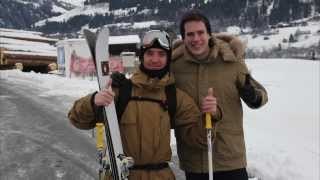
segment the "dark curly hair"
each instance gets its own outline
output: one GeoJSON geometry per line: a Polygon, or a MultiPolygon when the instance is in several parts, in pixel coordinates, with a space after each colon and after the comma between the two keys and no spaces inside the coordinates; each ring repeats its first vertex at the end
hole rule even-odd
{"type": "Polygon", "coordinates": [[[180,23],[180,33],[182,37],[183,40],[185,36],[185,27],[184,27],[187,22],[194,21],[200,21],[204,23],[206,27],[206,29],[209,35],[211,35],[211,28],[210,23],[207,17],[198,11],[196,10],[191,10],[184,14],[180,23]]]}

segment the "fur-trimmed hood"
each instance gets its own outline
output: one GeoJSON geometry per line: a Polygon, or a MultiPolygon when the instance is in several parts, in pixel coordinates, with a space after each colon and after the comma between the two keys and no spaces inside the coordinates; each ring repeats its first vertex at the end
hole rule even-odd
{"type": "MultiPolygon", "coordinates": [[[[211,47],[210,54],[209,56],[215,59],[218,55],[220,53],[224,61],[230,61],[228,62],[236,61],[240,61],[244,60],[245,52],[245,46],[243,42],[238,38],[234,36],[220,33],[216,34],[212,34],[212,38],[209,40],[213,42],[213,47],[211,47]]],[[[185,55],[187,59],[193,59],[193,57],[187,51],[181,39],[174,41],[173,46],[172,60],[174,61],[181,57],[181,56],[185,55]]]]}

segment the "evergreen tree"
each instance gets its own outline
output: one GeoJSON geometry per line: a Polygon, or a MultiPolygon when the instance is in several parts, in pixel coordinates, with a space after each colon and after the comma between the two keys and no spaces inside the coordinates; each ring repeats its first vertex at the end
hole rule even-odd
{"type": "Polygon", "coordinates": [[[297,41],[295,39],[293,35],[294,34],[290,34],[289,39],[289,43],[293,43],[297,41]]]}

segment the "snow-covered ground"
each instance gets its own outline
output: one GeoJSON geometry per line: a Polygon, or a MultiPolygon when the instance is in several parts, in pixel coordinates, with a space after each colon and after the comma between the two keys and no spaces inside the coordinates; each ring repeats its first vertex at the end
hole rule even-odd
{"type": "MultiPolygon", "coordinates": [[[[264,34],[254,35],[253,34],[243,35],[240,36],[247,44],[248,49],[251,49],[255,51],[261,52],[265,50],[269,50],[273,48],[278,48],[280,43],[281,48],[285,49],[289,47],[303,48],[307,48],[311,46],[318,46],[320,41],[320,21],[309,21],[307,26],[299,26],[282,28],[278,28],[272,29],[264,34]],[[291,33],[297,41],[290,44],[289,39],[291,33]]],[[[235,28],[230,28],[228,32],[235,34],[239,34],[239,29],[235,28]]]]}
{"type": "MultiPolygon", "coordinates": [[[[248,59],[247,64],[254,77],[262,83],[268,91],[269,101],[267,105],[257,110],[251,110],[245,106],[244,111],[245,134],[246,138],[248,165],[249,174],[258,177],[262,180],[320,180],[320,136],[319,132],[320,126],[320,62],[318,61],[312,61],[289,59],[248,59]]],[[[39,96],[58,97],[70,97],[67,99],[75,99],[97,90],[97,83],[93,81],[77,79],[70,79],[53,75],[32,73],[23,73],[19,71],[12,70],[10,71],[0,71],[0,81],[14,81],[19,83],[23,86],[29,86],[41,90],[39,96]]],[[[62,102],[61,104],[66,108],[70,108],[70,102],[62,102]]]]}

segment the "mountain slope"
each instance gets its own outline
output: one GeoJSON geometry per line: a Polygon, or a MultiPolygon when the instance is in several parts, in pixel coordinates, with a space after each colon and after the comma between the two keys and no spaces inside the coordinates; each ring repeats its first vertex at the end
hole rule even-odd
{"type": "Polygon", "coordinates": [[[31,29],[34,23],[40,20],[49,18],[55,16],[59,15],[68,11],[82,4],[84,0],[1,0],[0,5],[0,27],[10,28],[23,29],[31,29]]]}
{"type": "MultiPolygon", "coordinates": [[[[13,28],[29,28],[39,30],[48,33],[68,33],[77,32],[83,27],[95,28],[107,24],[115,24],[122,23],[131,24],[135,22],[150,21],[166,21],[174,25],[172,28],[176,29],[182,14],[187,10],[192,8],[200,10],[209,17],[214,31],[221,31],[226,27],[232,25],[243,27],[263,28],[270,24],[276,24],[280,22],[290,22],[294,20],[313,16],[320,13],[320,0],[153,0],[75,0],[1,0],[0,5],[0,27],[13,28]]],[[[131,31],[132,26],[127,26],[120,31],[116,30],[117,33],[131,31]]]]}

